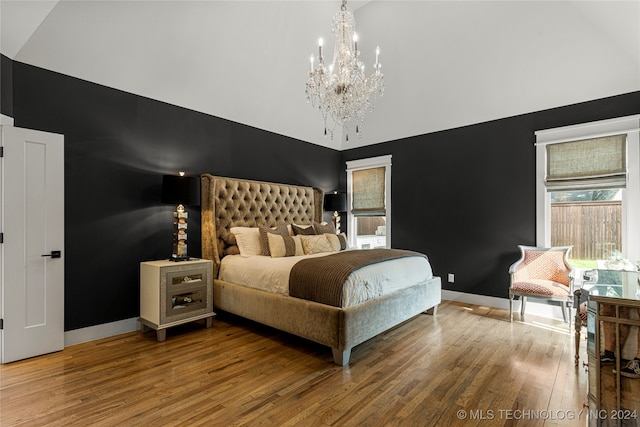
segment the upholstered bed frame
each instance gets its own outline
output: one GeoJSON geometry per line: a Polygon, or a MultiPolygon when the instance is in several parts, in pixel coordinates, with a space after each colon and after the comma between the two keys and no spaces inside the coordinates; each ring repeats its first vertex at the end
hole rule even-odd
{"type": "Polygon", "coordinates": [[[236,226],[273,226],[286,223],[307,224],[322,220],[322,191],[307,187],[220,177],[204,174],[202,178],[202,257],[214,261],[214,307],[273,327],[331,347],[335,364],[348,365],[352,347],[361,343],[423,312],[434,313],[441,300],[441,284],[439,276],[430,281],[347,308],[339,308],[297,298],[250,288],[217,279],[221,259],[233,250],[235,239],[229,228],[236,226]]]}

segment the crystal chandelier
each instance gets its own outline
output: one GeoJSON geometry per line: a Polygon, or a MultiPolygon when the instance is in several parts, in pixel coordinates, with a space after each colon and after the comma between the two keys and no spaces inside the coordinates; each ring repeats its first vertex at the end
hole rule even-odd
{"type": "Polygon", "coordinates": [[[355,125],[356,134],[360,137],[365,114],[374,109],[376,99],[383,94],[384,84],[379,57],[380,49],[376,47],[376,57],[373,74],[366,76],[364,64],[358,59],[359,55],[354,15],[346,9],[346,0],[342,0],[341,11],[334,16],[332,31],[335,37],[333,62],[326,67],[323,54],[323,39],[319,39],[318,65],[314,67],[314,55],[310,56],[310,67],[309,78],[306,84],[306,92],[307,100],[313,107],[317,106],[324,120],[325,127],[324,134],[333,137],[334,130],[336,125],[342,126],[348,142],[347,125],[355,125]],[[331,119],[332,125],[329,126],[328,119],[331,119]]]}

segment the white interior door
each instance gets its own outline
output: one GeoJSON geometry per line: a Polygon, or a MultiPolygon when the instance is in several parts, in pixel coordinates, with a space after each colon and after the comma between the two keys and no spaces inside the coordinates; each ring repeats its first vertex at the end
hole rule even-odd
{"type": "Polygon", "coordinates": [[[4,154],[0,162],[0,230],[3,234],[3,242],[0,246],[0,312],[2,323],[0,334],[0,362],[6,363],[47,353],[62,350],[64,343],[64,139],[61,135],[1,125],[1,143],[4,154]]]}

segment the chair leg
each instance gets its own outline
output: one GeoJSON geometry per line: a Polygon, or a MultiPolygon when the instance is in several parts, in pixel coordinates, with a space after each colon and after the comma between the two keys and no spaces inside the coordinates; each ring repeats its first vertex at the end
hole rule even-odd
{"type": "Polygon", "coordinates": [[[566,324],[568,320],[567,309],[567,304],[564,302],[561,303],[563,318],[563,319],[566,324]]]}
{"type": "Polygon", "coordinates": [[[513,320],[513,295],[511,294],[510,293],[509,304],[510,318],[510,322],[514,321],[513,320]]]}
{"type": "Polygon", "coordinates": [[[526,303],[527,297],[521,295],[521,319],[525,318],[524,317],[526,303]]]}

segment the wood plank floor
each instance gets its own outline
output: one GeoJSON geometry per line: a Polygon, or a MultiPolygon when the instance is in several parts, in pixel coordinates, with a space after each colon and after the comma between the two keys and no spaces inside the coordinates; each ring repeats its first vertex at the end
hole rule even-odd
{"type": "Polygon", "coordinates": [[[586,426],[585,398],[588,378],[583,368],[574,366],[574,337],[565,323],[533,316],[510,324],[507,311],[452,302],[442,302],[436,316],[421,315],[353,349],[350,366],[342,368],[331,363],[331,349],[230,315],[216,317],[210,330],[196,323],[169,329],[166,342],[156,342],[154,333],[135,332],[70,347],[57,353],[0,366],[0,426],[329,426],[576,426],[586,426]]]}

